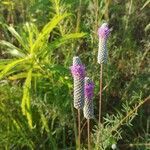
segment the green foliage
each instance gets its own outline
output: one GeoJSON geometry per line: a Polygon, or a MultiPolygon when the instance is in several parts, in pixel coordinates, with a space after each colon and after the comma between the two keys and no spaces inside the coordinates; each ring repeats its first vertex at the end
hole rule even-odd
{"type": "Polygon", "coordinates": [[[129,105],[127,101],[126,104],[123,104],[123,108],[122,110],[117,112],[117,114],[113,115],[111,115],[107,114],[104,122],[102,126],[96,127],[95,132],[93,136],[94,140],[94,149],[99,149],[104,150],[111,147],[112,144],[116,144],[119,139],[122,139],[121,133],[122,135],[122,131],[123,132],[121,128],[124,124],[125,125],[129,127],[131,126],[132,128],[132,121],[135,117],[137,115],[137,111],[141,105],[142,105],[149,100],[150,97],[147,97],[144,101],[140,100],[139,103],[132,108],[129,105]],[[123,113],[127,113],[126,114],[124,117],[123,113]]]}
{"type": "Polygon", "coordinates": [[[31,85],[32,73],[32,69],[30,70],[28,71],[30,72],[28,72],[26,80],[24,84],[23,95],[21,106],[23,115],[25,115],[27,117],[28,123],[31,128],[33,128],[32,122],[31,109],[30,93],[31,85]]]}
{"type": "MultiPolygon", "coordinates": [[[[128,149],[147,150],[150,141],[149,128],[150,119],[149,118],[149,101],[145,98],[149,96],[149,72],[148,68],[149,40],[149,20],[147,19],[149,15],[149,0],[139,0],[135,1],[131,0],[124,1],[100,0],[78,0],[74,1],[70,0],[39,0],[35,1],[21,0],[23,1],[15,0],[13,1],[1,0],[0,7],[0,78],[0,149],[40,149],[44,150],[51,149],[76,149],[77,132],[76,125],[76,113],[73,108],[72,103],[72,91],[73,87],[69,69],[74,55],[79,55],[86,66],[87,74],[92,78],[95,83],[95,95],[94,99],[95,117],[94,121],[91,121],[93,126],[91,141],[92,141],[92,148],[100,150],[105,149],[111,149],[111,144],[116,144],[118,149],[128,149]],[[108,40],[109,59],[107,65],[104,65],[103,98],[102,112],[103,116],[103,125],[98,125],[96,119],[97,119],[99,92],[99,66],[96,59],[98,46],[97,29],[100,23],[107,21],[111,29],[111,34],[108,40]],[[83,39],[84,35],[88,35],[83,39]]],[[[83,118],[81,125],[82,125],[82,149],[86,149],[87,135],[83,118]]]]}
{"type": "Polygon", "coordinates": [[[22,103],[21,105],[23,114],[26,116],[30,127],[32,128],[31,106],[30,97],[31,82],[32,72],[36,74],[40,73],[42,69],[43,70],[41,65],[40,65],[43,60],[40,60],[41,56],[39,53],[42,54],[42,53],[47,55],[44,55],[43,59],[47,57],[48,59],[48,55],[49,53],[48,48],[50,48],[52,52],[55,49],[68,42],[68,40],[73,39],[79,38],[85,35],[84,33],[77,33],[65,35],[61,38],[52,42],[52,44],[48,42],[49,35],[50,33],[56,26],[61,20],[68,16],[68,14],[63,14],[65,15],[57,15],[48,23],[44,26],[41,32],[37,32],[37,30],[36,26],[31,24],[31,25],[27,23],[25,26],[26,32],[27,32],[27,36],[22,38],[13,27],[8,27],[8,29],[15,38],[16,38],[20,45],[20,48],[18,48],[12,44],[6,41],[2,40],[0,44],[4,46],[9,49],[10,54],[16,54],[18,58],[19,59],[13,59],[13,62],[6,64],[4,68],[0,73],[0,77],[1,79],[7,75],[11,75],[15,73],[19,73],[19,74],[15,74],[15,78],[20,77],[20,74],[22,75],[22,71],[26,71],[27,72],[27,76],[25,81],[23,93],[22,103]],[[22,68],[17,68],[17,66],[19,66],[22,68]],[[20,52],[21,53],[23,54],[21,56],[20,52]],[[19,57],[24,57],[22,58],[19,57]]]}
{"type": "Polygon", "coordinates": [[[15,60],[7,65],[5,67],[1,72],[0,75],[0,79],[4,77],[5,76],[7,75],[5,74],[9,74],[7,73],[17,65],[23,62],[24,61],[26,60],[24,59],[17,59],[19,60],[15,60]]]}

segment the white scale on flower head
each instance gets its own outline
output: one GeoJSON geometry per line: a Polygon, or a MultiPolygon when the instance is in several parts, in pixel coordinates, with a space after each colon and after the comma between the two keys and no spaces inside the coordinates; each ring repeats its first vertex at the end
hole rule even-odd
{"type": "Polygon", "coordinates": [[[82,64],[81,60],[78,56],[74,56],[73,59],[73,65],[81,65],[82,64]]]}
{"type": "Polygon", "coordinates": [[[108,27],[108,24],[106,23],[104,23],[100,26],[103,27],[108,27]]]}

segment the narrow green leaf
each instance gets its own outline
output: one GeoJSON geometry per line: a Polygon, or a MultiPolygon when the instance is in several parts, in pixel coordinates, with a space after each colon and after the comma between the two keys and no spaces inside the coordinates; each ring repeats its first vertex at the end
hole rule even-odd
{"type": "Polygon", "coordinates": [[[38,46],[40,46],[42,45],[38,43],[41,43],[42,40],[43,42],[46,36],[46,39],[48,35],[49,37],[50,32],[54,29],[59,22],[66,17],[70,15],[68,14],[64,14],[62,15],[57,15],[48,23],[44,26],[40,34],[39,35],[38,39],[37,39],[33,45],[32,50],[31,48],[31,52],[37,51],[38,50],[38,46]]]}
{"type": "Polygon", "coordinates": [[[150,0],[147,0],[144,4],[141,9],[142,11],[150,2],[150,0]]]}
{"type": "Polygon", "coordinates": [[[40,110],[39,109],[41,118],[42,125],[45,129],[48,134],[50,131],[47,120],[42,111],[40,110]]]}
{"type": "Polygon", "coordinates": [[[32,122],[31,107],[30,95],[31,83],[32,73],[32,69],[28,72],[27,77],[24,84],[23,91],[23,96],[21,105],[23,116],[24,114],[27,118],[28,122],[30,128],[33,128],[32,122]]]}
{"type": "MultiPolygon", "coordinates": [[[[23,73],[20,73],[13,75],[9,77],[9,80],[16,80],[26,78],[27,74],[26,72],[21,72],[23,73]]],[[[47,76],[39,73],[32,73],[32,77],[36,77],[47,78],[47,76]]]]}
{"type": "Polygon", "coordinates": [[[10,59],[0,59],[0,70],[3,70],[6,66],[7,65],[12,62],[14,62],[10,59]]]}
{"type": "Polygon", "coordinates": [[[48,47],[43,48],[46,50],[42,50],[42,52],[44,55],[48,55],[46,54],[51,50],[53,50],[60,47],[62,45],[66,43],[69,43],[71,41],[69,40],[76,39],[80,38],[86,35],[85,33],[74,33],[72,34],[67,34],[62,37],[58,39],[53,42],[51,42],[51,43],[46,46],[48,47]]]}
{"type": "Polygon", "coordinates": [[[26,60],[24,59],[20,59],[16,60],[7,65],[0,73],[0,79],[1,79],[6,75],[7,75],[8,72],[17,65],[23,62],[24,61],[26,60]]]}
{"type": "Polygon", "coordinates": [[[57,145],[55,140],[54,137],[53,137],[51,132],[49,128],[47,119],[44,115],[42,111],[40,109],[40,113],[42,125],[45,129],[48,134],[48,136],[49,136],[52,147],[54,150],[57,149],[57,145]]]}
{"type": "Polygon", "coordinates": [[[28,50],[30,51],[32,47],[35,40],[35,38],[36,40],[39,34],[39,32],[36,26],[37,25],[35,25],[32,23],[26,23],[24,26],[25,31],[27,31],[28,35],[27,40],[29,44],[30,49],[28,50]]]}
{"type": "Polygon", "coordinates": [[[1,45],[5,46],[13,50],[13,49],[17,49],[16,50],[21,52],[21,49],[18,48],[9,42],[2,40],[0,41],[0,45],[1,45]]]}
{"type": "Polygon", "coordinates": [[[58,39],[55,41],[49,44],[49,48],[51,49],[55,49],[61,46],[61,45],[69,42],[69,40],[73,39],[77,39],[82,37],[86,35],[85,33],[74,33],[72,34],[68,34],[63,36],[62,38],[58,39]]]}
{"type": "Polygon", "coordinates": [[[28,48],[26,44],[21,37],[17,32],[11,25],[9,28],[8,26],[8,29],[14,37],[18,40],[19,44],[21,44],[24,49],[28,51],[29,48],[28,48]]]}
{"type": "Polygon", "coordinates": [[[6,41],[2,40],[0,41],[0,45],[2,45],[8,47],[4,50],[8,50],[6,51],[13,56],[22,57],[26,56],[25,55],[25,54],[21,52],[23,51],[12,44],[6,41]]]}

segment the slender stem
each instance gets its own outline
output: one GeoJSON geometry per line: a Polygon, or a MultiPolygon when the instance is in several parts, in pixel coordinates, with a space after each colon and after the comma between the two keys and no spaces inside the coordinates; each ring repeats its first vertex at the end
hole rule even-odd
{"type": "Polygon", "coordinates": [[[80,113],[80,109],[78,109],[78,146],[79,150],[80,150],[80,145],[81,133],[80,128],[81,130],[81,126],[80,113]]]}
{"type": "Polygon", "coordinates": [[[101,114],[102,112],[101,108],[102,102],[102,74],[103,68],[103,64],[101,64],[100,69],[100,93],[99,97],[100,95],[99,100],[99,125],[101,122],[101,114]]]}
{"type": "Polygon", "coordinates": [[[79,5],[77,15],[77,21],[76,28],[76,32],[79,32],[80,28],[81,16],[82,11],[81,13],[82,9],[81,11],[82,4],[82,0],[79,0],[79,5]]]}
{"type": "MultiPolygon", "coordinates": [[[[95,3],[95,33],[97,33],[97,28],[98,28],[98,16],[99,16],[99,1],[98,0],[94,0],[94,3],[95,3]]],[[[95,34],[96,35],[96,34],[95,34]]]]}
{"type": "Polygon", "coordinates": [[[88,150],[90,150],[90,119],[87,119],[87,126],[88,138],[88,150]]]}

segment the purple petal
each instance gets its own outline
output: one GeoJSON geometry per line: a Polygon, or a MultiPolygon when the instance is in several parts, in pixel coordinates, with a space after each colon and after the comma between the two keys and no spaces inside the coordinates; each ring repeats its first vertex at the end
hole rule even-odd
{"type": "Polygon", "coordinates": [[[85,84],[84,93],[85,91],[85,98],[89,99],[90,101],[94,95],[94,86],[93,82],[89,82],[91,83],[85,84]]]}
{"type": "Polygon", "coordinates": [[[70,67],[73,78],[74,77],[84,78],[85,76],[85,67],[82,65],[74,65],[70,67]]]}
{"type": "Polygon", "coordinates": [[[99,38],[107,38],[110,32],[110,29],[109,29],[107,24],[105,23],[103,24],[102,24],[100,28],[98,30],[98,34],[99,38]]]}

